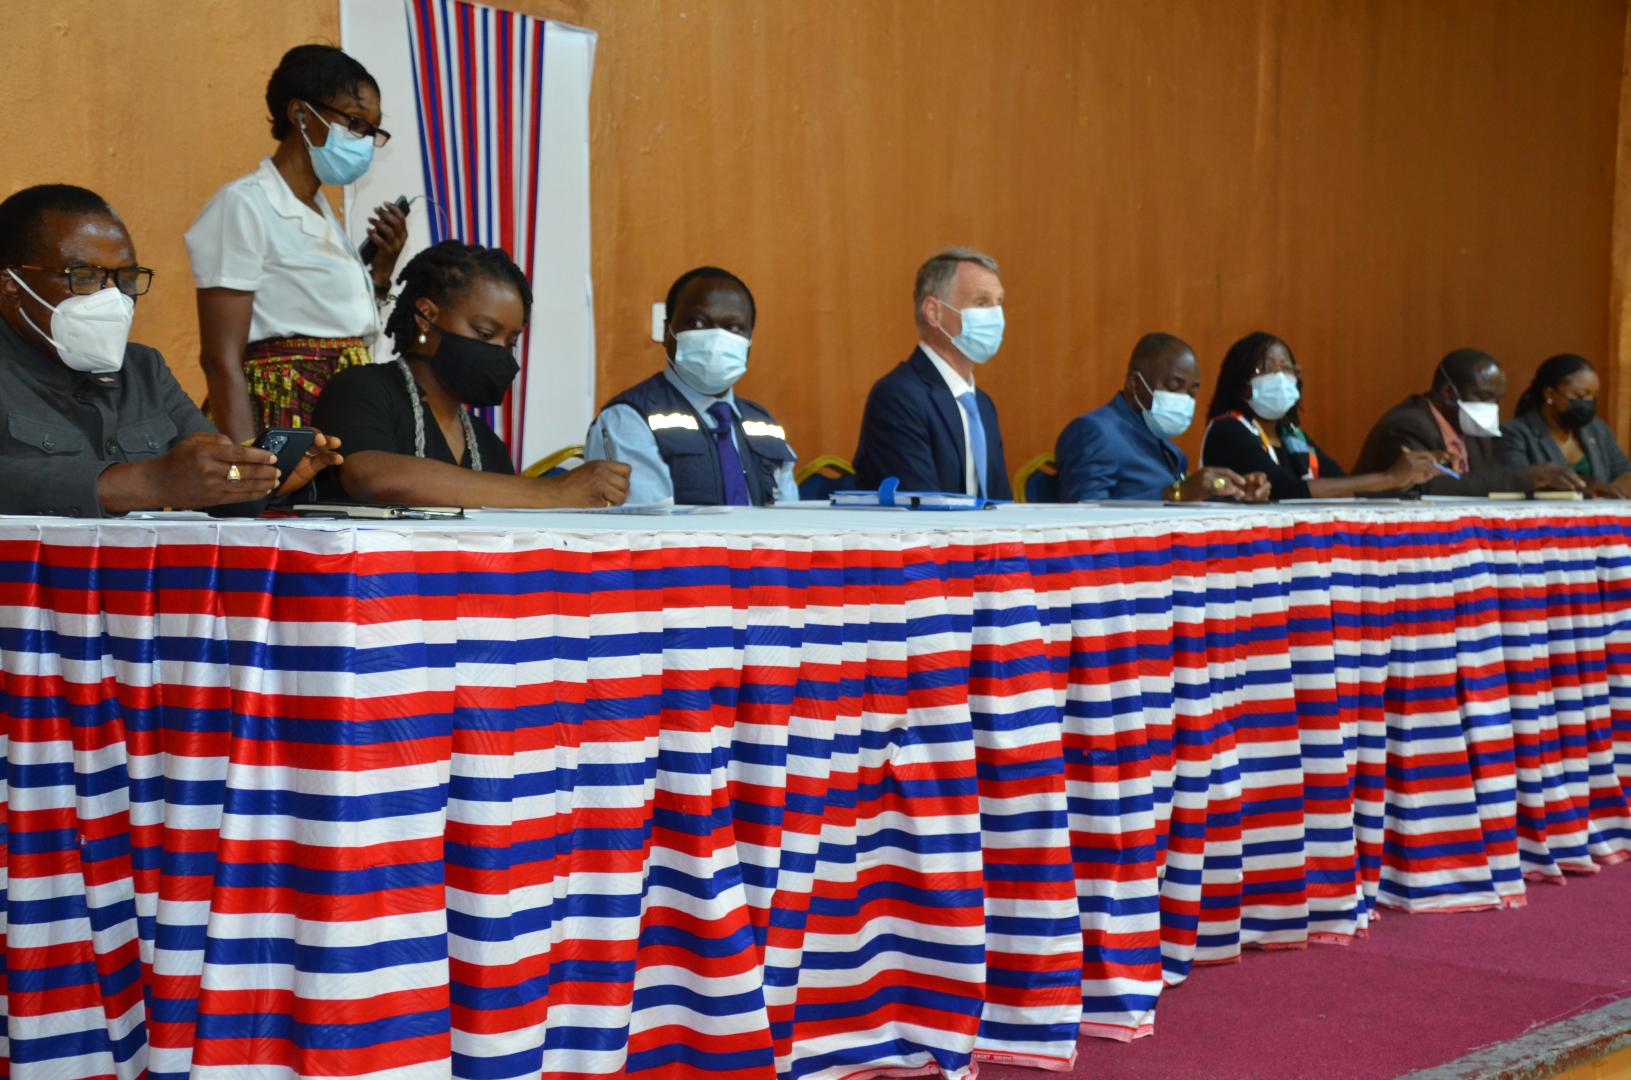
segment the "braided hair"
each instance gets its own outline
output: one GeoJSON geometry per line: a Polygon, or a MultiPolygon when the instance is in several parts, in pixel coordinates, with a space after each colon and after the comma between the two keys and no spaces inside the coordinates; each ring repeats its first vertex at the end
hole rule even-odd
{"type": "Polygon", "coordinates": [[[1546,391],[1553,389],[1566,380],[1583,371],[1593,370],[1589,362],[1577,354],[1560,354],[1548,358],[1538,367],[1532,380],[1517,402],[1516,416],[1539,411],[1546,391]]]}
{"type": "MultiPolygon", "coordinates": [[[[1207,413],[1208,420],[1248,406],[1251,394],[1250,384],[1271,348],[1277,345],[1283,348],[1295,367],[1296,363],[1294,355],[1284,340],[1266,332],[1258,331],[1247,335],[1233,344],[1228,350],[1219,370],[1218,379],[1207,413]]],[[[1275,423],[1282,430],[1297,427],[1300,422],[1300,402],[1275,423]]]]}
{"type": "Polygon", "coordinates": [[[396,278],[402,287],[383,331],[392,341],[399,356],[405,356],[420,334],[414,319],[417,300],[423,297],[442,307],[478,280],[485,280],[514,286],[522,299],[524,319],[530,319],[532,292],[529,280],[503,249],[445,240],[421,251],[412,258],[396,278]]]}

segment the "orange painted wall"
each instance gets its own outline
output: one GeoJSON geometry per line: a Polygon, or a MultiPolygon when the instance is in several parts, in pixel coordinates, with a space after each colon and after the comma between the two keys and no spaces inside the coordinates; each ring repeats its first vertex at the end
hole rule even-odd
{"type": "MultiPolygon", "coordinates": [[[[1135,0],[522,0],[514,6],[599,30],[592,136],[594,270],[603,397],[661,362],[647,335],[650,305],[679,271],[705,260],[736,269],[756,289],[762,316],[745,390],[778,413],[802,454],[851,453],[866,387],[913,346],[909,287],[916,262],[945,243],[977,243],[1003,261],[1009,294],[1009,342],[980,378],[997,398],[1013,465],[1047,448],[1068,418],[1107,399],[1138,333],[1160,327],[1189,338],[1210,374],[1232,338],[1258,327],[1286,335],[1309,373],[1309,427],[1338,457],[1350,460],[1373,417],[1425,381],[1438,354],[1475,343],[1506,359],[1518,381],[1546,354],[1569,349],[1604,359],[1609,346],[1611,229],[1626,0],[1135,0]]],[[[100,187],[126,212],[142,250],[167,276],[139,316],[138,333],[164,348],[189,388],[201,389],[181,232],[208,194],[266,150],[259,95],[275,55],[292,41],[336,36],[335,1],[189,0],[171,5],[101,3],[12,20],[0,45],[0,90],[13,108],[13,144],[0,162],[0,187],[66,176],[100,187]],[[110,77],[129,56],[142,91],[123,93],[111,79],[84,110],[63,105],[50,80],[81,66],[110,77]]]]}
{"type": "Polygon", "coordinates": [[[70,182],[89,187],[106,197],[128,222],[141,261],[159,271],[152,291],[138,304],[134,337],[161,348],[184,387],[202,399],[205,384],[199,369],[195,293],[181,236],[208,198],[225,181],[248,171],[273,148],[264,103],[266,81],[284,47],[301,40],[338,41],[338,9],[334,0],[138,0],[100,0],[62,5],[11,0],[0,9],[0,100],[6,104],[6,147],[0,155],[0,193],[43,182],[70,182]],[[89,80],[88,89],[74,89],[80,79],[89,80]]]}
{"type": "Polygon", "coordinates": [[[914,344],[909,295],[914,265],[944,243],[977,243],[1004,263],[1010,331],[1004,350],[979,376],[999,403],[1012,464],[1048,448],[1070,417],[1107,399],[1140,332],[1167,328],[1194,343],[1210,376],[1230,341],[1257,327],[1287,336],[1308,371],[1311,431],[1347,461],[1377,414],[1425,382],[1438,355],[1464,343],[1488,347],[1523,375],[1556,350],[1605,356],[1619,76],[1626,14],[1624,0],[1349,0],[1127,0],[756,2],[749,0],[593,0],[579,5],[582,23],[601,31],[594,106],[594,234],[602,375],[608,391],[650,369],[646,306],[681,267],[714,260],[746,276],[763,312],[746,391],[777,410],[803,454],[851,452],[867,386],[914,344]]]}

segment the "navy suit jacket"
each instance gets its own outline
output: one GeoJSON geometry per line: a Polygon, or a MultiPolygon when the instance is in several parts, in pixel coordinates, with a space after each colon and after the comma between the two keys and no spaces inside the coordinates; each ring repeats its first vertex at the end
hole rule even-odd
{"type": "MultiPolygon", "coordinates": [[[[857,486],[873,490],[888,476],[898,477],[903,491],[965,492],[966,465],[962,410],[938,370],[920,348],[910,357],[876,382],[867,399],[854,463],[857,486]]],[[[1012,499],[997,414],[990,396],[976,388],[977,404],[986,437],[988,498],[1012,499]]]]}
{"type": "Polygon", "coordinates": [[[1171,440],[1156,435],[1146,424],[1141,414],[1119,392],[1107,405],[1074,419],[1058,437],[1055,454],[1061,502],[1163,499],[1163,491],[1186,474],[1188,466],[1187,456],[1171,440]]]}

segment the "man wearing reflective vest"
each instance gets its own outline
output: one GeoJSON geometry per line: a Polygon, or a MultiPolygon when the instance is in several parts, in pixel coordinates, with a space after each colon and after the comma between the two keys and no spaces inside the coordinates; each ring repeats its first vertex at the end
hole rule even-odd
{"type": "Polygon", "coordinates": [[[745,372],[757,313],[752,294],[737,276],[717,267],[701,267],[684,273],[668,291],[663,345],[669,361],[664,369],[610,400],[595,419],[586,436],[584,458],[624,461],[632,467],[627,505],[671,502],[690,505],[766,505],[798,499],[793,476],[796,456],[775,418],[759,404],[734,395],[732,388],[745,372]]]}

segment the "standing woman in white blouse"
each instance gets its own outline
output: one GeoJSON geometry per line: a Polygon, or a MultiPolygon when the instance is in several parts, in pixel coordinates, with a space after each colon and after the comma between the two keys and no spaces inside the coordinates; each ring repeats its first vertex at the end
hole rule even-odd
{"type": "Polygon", "coordinates": [[[407,233],[404,215],[394,204],[377,208],[367,234],[377,247],[370,264],[364,265],[320,189],[322,184],[351,184],[367,171],[375,149],[386,144],[377,83],[360,63],[335,47],[303,44],[286,52],[270,79],[265,96],[277,149],[252,172],[225,185],[207,203],[185,237],[198,295],[202,364],[209,389],[209,411],[219,430],[237,440],[249,440],[268,427],[306,427],[324,384],[339,369],[367,362],[379,329],[378,302],[384,300],[407,233]]]}

